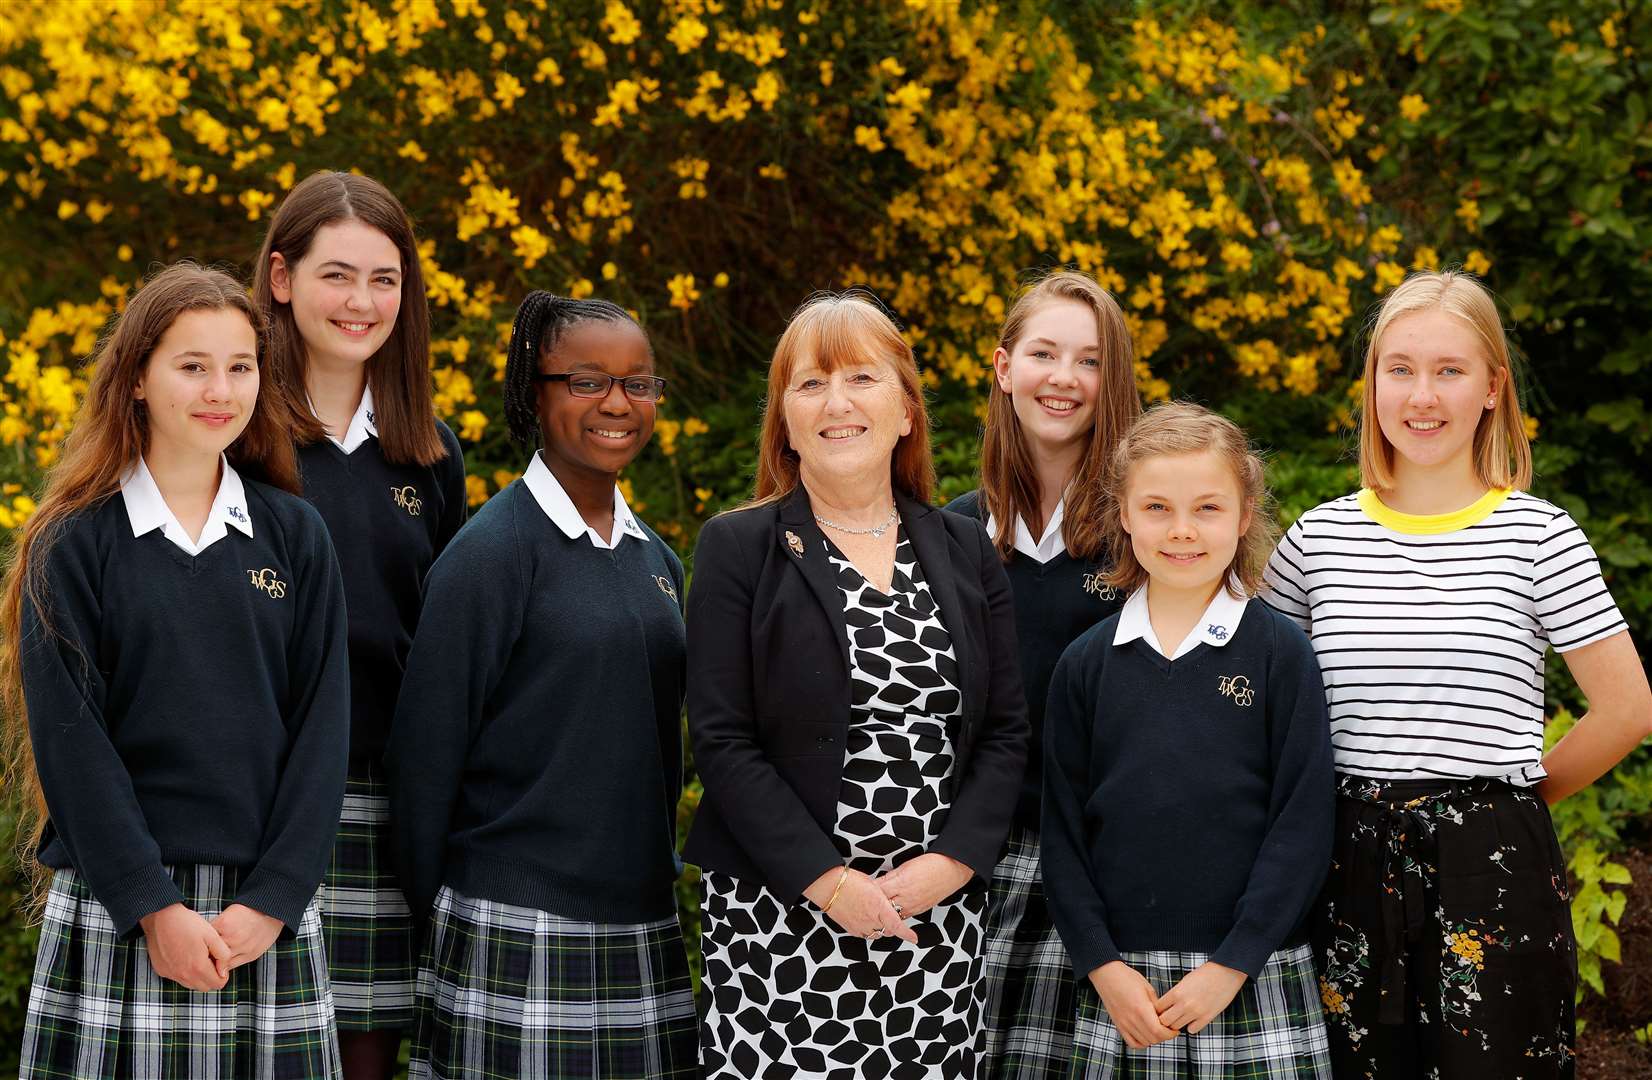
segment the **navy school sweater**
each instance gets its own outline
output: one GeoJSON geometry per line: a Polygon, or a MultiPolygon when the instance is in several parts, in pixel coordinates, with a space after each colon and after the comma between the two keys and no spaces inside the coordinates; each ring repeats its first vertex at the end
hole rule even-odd
{"type": "Polygon", "coordinates": [[[165,867],[180,864],[220,864],[245,870],[235,901],[278,919],[293,933],[320,882],[334,842],[344,783],[349,701],[344,592],[334,554],[322,518],[302,499],[243,477],[253,538],[233,529],[193,558],[156,530],[135,538],[122,497],[117,493],[68,521],[47,554],[49,633],[38,610],[26,601],[22,613],[22,673],[33,750],[50,817],[38,857],[48,868],[74,867],[123,935],[135,933],[141,918],[183,899],[165,867]]]}
{"type": "Polygon", "coordinates": [[[348,612],[351,703],[350,757],[351,775],[361,775],[382,756],[423,597],[424,578],[436,558],[464,522],[467,507],[463,455],[457,440],[446,424],[435,423],[448,457],[430,466],[390,464],[385,458],[378,438],[370,437],[349,455],[326,437],[298,450],[305,495],[327,523],[343,576],[348,612]]]}
{"type": "Polygon", "coordinates": [[[675,911],[675,809],[681,785],[681,722],[686,646],[682,613],[683,569],[675,553],[649,529],[647,542],[628,537],[612,550],[597,549],[585,535],[570,540],[548,517],[520,478],[487,502],[454,539],[432,569],[386,757],[398,873],[411,907],[426,915],[444,883],[465,896],[530,907],[586,921],[636,923],[671,917],[675,911]]]}
{"type": "MultiPolygon", "coordinates": [[[[1027,701],[1031,732],[1026,769],[1014,816],[1016,826],[1037,831],[1040,823],[1043,776],[1043,738],[1046,702],[1052,673],[1064,649],[1083,632],[1120,609],[1124,597],[1100,580],[1108,567],[1105,561],[1080,560],[1063,551],[1045,564],[1017,551],[1005,565],[1014,601],[1020,665],[1027,701]]],[[[945,509],[986,521],[987,515],[976,490],[954,499],[945,509]]]]}
{"type": "Polygon", "coordinates": [[[1126,951],[1175,950],[1209,953],[1213,960],[1255,978],[1274,950],[1305,941],[1305,920],[1329,866],[1334,820],[1331,752],[1324,686],[1310,641],[1289,619],[1252,600],[1231,639],[1220,649],[1205,643],[1172,662],[1140,638],[1114,648],[1115,615],[1084,634],[1065,651],[1052,677],[1047,712],[1042,870],[1055,924],[1080,978],[1126,951]]]}

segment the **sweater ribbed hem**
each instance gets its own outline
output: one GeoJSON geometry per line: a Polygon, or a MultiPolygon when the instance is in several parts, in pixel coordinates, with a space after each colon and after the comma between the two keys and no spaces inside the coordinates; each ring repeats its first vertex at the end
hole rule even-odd
{"type": "Polygon", "coordinates": [[[673,881],[662,876],[626,882],[589,882],[559,878],[545,868],[519,858],[498,857],[474,851],[450,853],[444,883],[465,896],[546,911],[567,918],[597,923],[638,924],[676,916],[673,881]]]}
{"type": "Polygon", "coordinates": [[[1150,909],[1108,911],[1109,926],[1114,943],[1121,952],[1172,951],[1206,953],[1217,962],[1241,970],[1254,977],[1274,951],[1304,943],[1307,939],[1305,928],[1299,927],[1283,941],[1271,945],[1249,939],[1238,941],[1229,940],[1234,928],[1233,917],[1221,913],[1157,911],[1150,909]],[[1228,960],[1218,958],[1218,951],[1228,960]]]}

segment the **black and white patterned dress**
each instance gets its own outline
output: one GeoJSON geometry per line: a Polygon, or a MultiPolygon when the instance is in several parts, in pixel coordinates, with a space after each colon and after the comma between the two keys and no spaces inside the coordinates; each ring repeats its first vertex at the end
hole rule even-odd
{"type": "MultiPolygon", "coordinates": [[[[985,891],[973,883],[909,923],[920,939],[915,946],[891,937],[873,942],[846,933],[811,905],[786,902],[764,887],[710,870],[704,875],[703,944],[709,1005],[702,1041],[702,1062],[707,1078],[974,1079],[980,1050],[979,980],[985,891]]],[[[887,595],[869,584],[834,547],[827,550],[838,580],[851,647],[853,696],[834,842],[850,867],[875,876],[927,851],[945,824],[954,753],[947,722],[961,712],[959,681],[951,640],[904,532],[898,539],[891,589],[887,595]]]]}

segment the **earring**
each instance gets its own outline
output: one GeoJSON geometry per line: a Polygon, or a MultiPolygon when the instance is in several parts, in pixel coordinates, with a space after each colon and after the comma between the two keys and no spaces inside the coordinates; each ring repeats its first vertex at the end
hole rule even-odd
{"type": "Polygon", "coordinates": [[[1495,403],[1496,401],[1495,397],[1489,397],[1486,402],[1486,408],[1490,409],[1495,407],[1495,403]]]}

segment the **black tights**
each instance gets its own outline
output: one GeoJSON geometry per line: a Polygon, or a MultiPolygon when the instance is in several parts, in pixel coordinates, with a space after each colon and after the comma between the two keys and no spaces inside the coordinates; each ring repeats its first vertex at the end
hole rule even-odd
{"type": "Polygon", "coordinates": [[[403,1032],[398,1030],[376,1030],[364,1032],[340,1032],[338,1036],[345,1080],[391,1080],[397,1070],[403,1032]]]}

